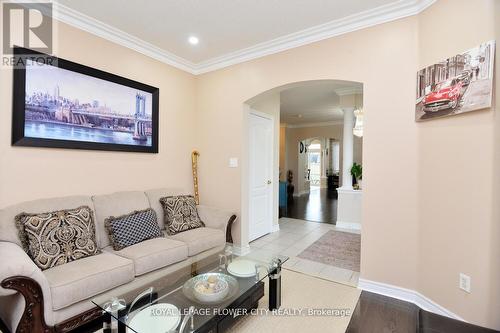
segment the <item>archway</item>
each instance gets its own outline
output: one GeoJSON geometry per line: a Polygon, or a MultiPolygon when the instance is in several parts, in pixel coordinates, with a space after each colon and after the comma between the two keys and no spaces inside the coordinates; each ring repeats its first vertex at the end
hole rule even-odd
{"type": "MultiPolygon", "coordinates": [[[[303,87],[321,87],[330,86],[338,107],[331,112],[338,116],[340,111],[341,121],[345,112],[352,113],[363,106],[363,100],[362,93],[363,87],[362,83],[342,80],[313,80],[309,81],[295,82],[279,86],[263,92],[247,100],[243,106],[243,137],[248,138],[248,115],[255,110],[272,116],[274,120],[273,140],[272,142],[274,154],[272,169],[272,181],[270,185],[273,189],[273,206],[272,227],[270,232],[279,231],[279,204],[280,200],[279,193],[280,181],[285,181],[291,169],[295,178],[292,182],[296,185],[296,177],[304,177],[296,166],[283,166],[286,162],[282,155],[284,150],[280,146],[280,139],[283,140],[283,122],[279,123],[283,118],[282,110],[284,101],[280,97],[287,91],[303,87]]],[[[250,144],[248,140],[243,139],[242,159],[241,235],[242,252],[247,251],[249,242],[253,240],[249,238],[249,229],[251,221],[251,211],[249,175],[249,159],[250,144]]],[[[309,164],[316,163],[316,169],[313,174],[315,185],[321,186],[322,178],[326,176],[327,171],[325,167],[321,165],[321,160],[326,158],[326,143],[319,140],[325,138],[332,139],[332,142],[342,143],[345,130],[341,122],[334,124],[340,129],[337,133],[304,137],[304,139],[310,139],[309,146],[318,147],[314,157],[315,161],[308,161],[309,164]]],[[[296,123],[289,125],[294,128],[302,128],[298,119],[296,123]]],[[[310,116],[305,112],[297,118],[306,118],[310,116]]],[[[345,148],[340,143],[340,152],[340,156],[345,148]]],[[[349,177],[352,161],[347,171],[349,177]]],[[[333,148],[329,145],[328,155],[333,148]]],[[[340,174],[343,170],[335,170],[340,174]]],[[[350,129],[352,135],[353,125],[350,129]]],[[[352,186],[352,181],[347,185],[352,186]]],[[[343,167],[345,174],[346,166],[343,167]]]]}

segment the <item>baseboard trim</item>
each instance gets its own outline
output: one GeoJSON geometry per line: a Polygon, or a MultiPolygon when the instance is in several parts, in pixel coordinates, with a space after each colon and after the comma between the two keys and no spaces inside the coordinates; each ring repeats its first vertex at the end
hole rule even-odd
{"type": "Polygon", "coordinates": [[[249,254],[251,251],[251,249],[249,245],[242,246],[234,245],[232,247],[232,253],[238,256],[243,256],[249,254]]]}
{"type": "Polygon", "coordinates": [[[360,223],[350,222],[340,221],[336,221],[336,227],[347,229],[361,230],[361,225],[360,223]]]}
{"type": "Polygon", "coordinates": [[[358,288],[367,291],[398,299],[405,301],[410,302],[427,311],[454,319],[466,322],[464,319],[416,291],[396,286],[364,279],[360,277],[358,284],[358,288]]]}
{"type": "Polygon", "coordinates": [[[280,230],[279,224],[273,224],[271,232],[274,233],[272,232],[276,232],[280,230]]]}

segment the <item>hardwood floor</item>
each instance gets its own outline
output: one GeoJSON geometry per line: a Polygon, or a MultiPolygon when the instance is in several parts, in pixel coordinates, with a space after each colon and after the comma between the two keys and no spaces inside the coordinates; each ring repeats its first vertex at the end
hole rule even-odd
{"type": "Polygon", "coordinates": [[[299,219],[316,222],[335,224],[337,216],[337,191],[329,191],[326,189],[313,189],[310,193],[299,197],[293,197],[293,200],[289,201],[287,209],[283,214],[284,217],[299,219]]]}
{"type": "Polygon", "coordinates": [[[419,308],[413,304],[395,299],[372,293],[363,291],[354,312],[346,333],[377,333],[388,332],[413,333],[417,332],[418,314],[419,308]]]}
{"type": "Polygon", "coordinates": [[[381,295],[363,291],[354,312],[346,333],[383,333],[387,332],[410,333],[499,333],[499,331],[488,329],[431,313],[421,309],[414,304],[381,295]]]}

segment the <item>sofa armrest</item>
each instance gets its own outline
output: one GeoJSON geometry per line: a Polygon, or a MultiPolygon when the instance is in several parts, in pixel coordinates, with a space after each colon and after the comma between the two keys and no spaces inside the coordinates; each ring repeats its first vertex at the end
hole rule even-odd
{"type": "Polygon", "coordinates": [[[216,208],[202,205],[198,205],[197,208],[200,218],[204,223],[208,227],[221,230],[226,233],[226,241],[232,243],[231,228],[233,223],[236,219],[236,215],[232,212],[221,209],[216,208]]]}
{"type": "MultiPolygon", "coordinates": [[[[37,312],[37,310],[42,310],[39,314],[40,319],[44,322],[52,322],[52,304],[50,288],[49,284],[45,276],[18,244],[8,242],[0,241],[0,255],[2,262],[0,266],[0,297],[11,295],[19,292],[24,296],[26,303],[25,311],[37,312]],[[50,311],[42,311],[44,307],[50,311]]],[[[8,318],[12,323],[21,320],[20,326],[24,321],[20,318],[8,318]]],[[[23,319],[26,315],[25,312],[23,319]]]]}
{"type": "MultiPolygon", "coordinates": [[[[8,242],[0,241],[0,254],[2,262],[0,266],[0,282],[1,282],[10,277],[21,276],[28,277],[39,283],[44,293],[44,297],[49,297],[50,297],[50,291],[48,282],[41,270],[40,270],[22,248],[16,244],[8,242]],[[49,294],[46,296],[45,291],[49,294]]],[[[5,289],[0,287],[0,296],[5,296],[14,294],[17,291],[10,289],[5,289]]]]}

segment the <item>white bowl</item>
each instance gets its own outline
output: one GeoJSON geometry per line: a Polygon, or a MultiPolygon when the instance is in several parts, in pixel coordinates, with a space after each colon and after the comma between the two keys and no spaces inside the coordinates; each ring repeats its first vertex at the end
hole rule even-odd
{"type": "Polygon", "coordinates": [[[239,283],[235,278],[229,275],[217,272],[210,272],[195,276],[184,283],[182,290],[184,295],[191,301],[203,304],[217,304],[225,301],[231,298],[239,292],[239,283]],[[207,281],[211,276],[215,276],[219,280],[223,280],[222,285],[217,288],[218,292],[209,294],[196,292],[195,286],[201,281],[207,281]]]}
{"type": "Polygon", "coordinates": [[[208,283],[204,280],[201,280],[195,283],[193,291],[193,294],[196,299],[203,303],[216,303],[222,301],[227,295],[229,291],[229,287],[228,282],[223,279],[219,278],[216,284],[216,291],[212,292],[200,292],[197,288],[199,285],[208,283]]]}

